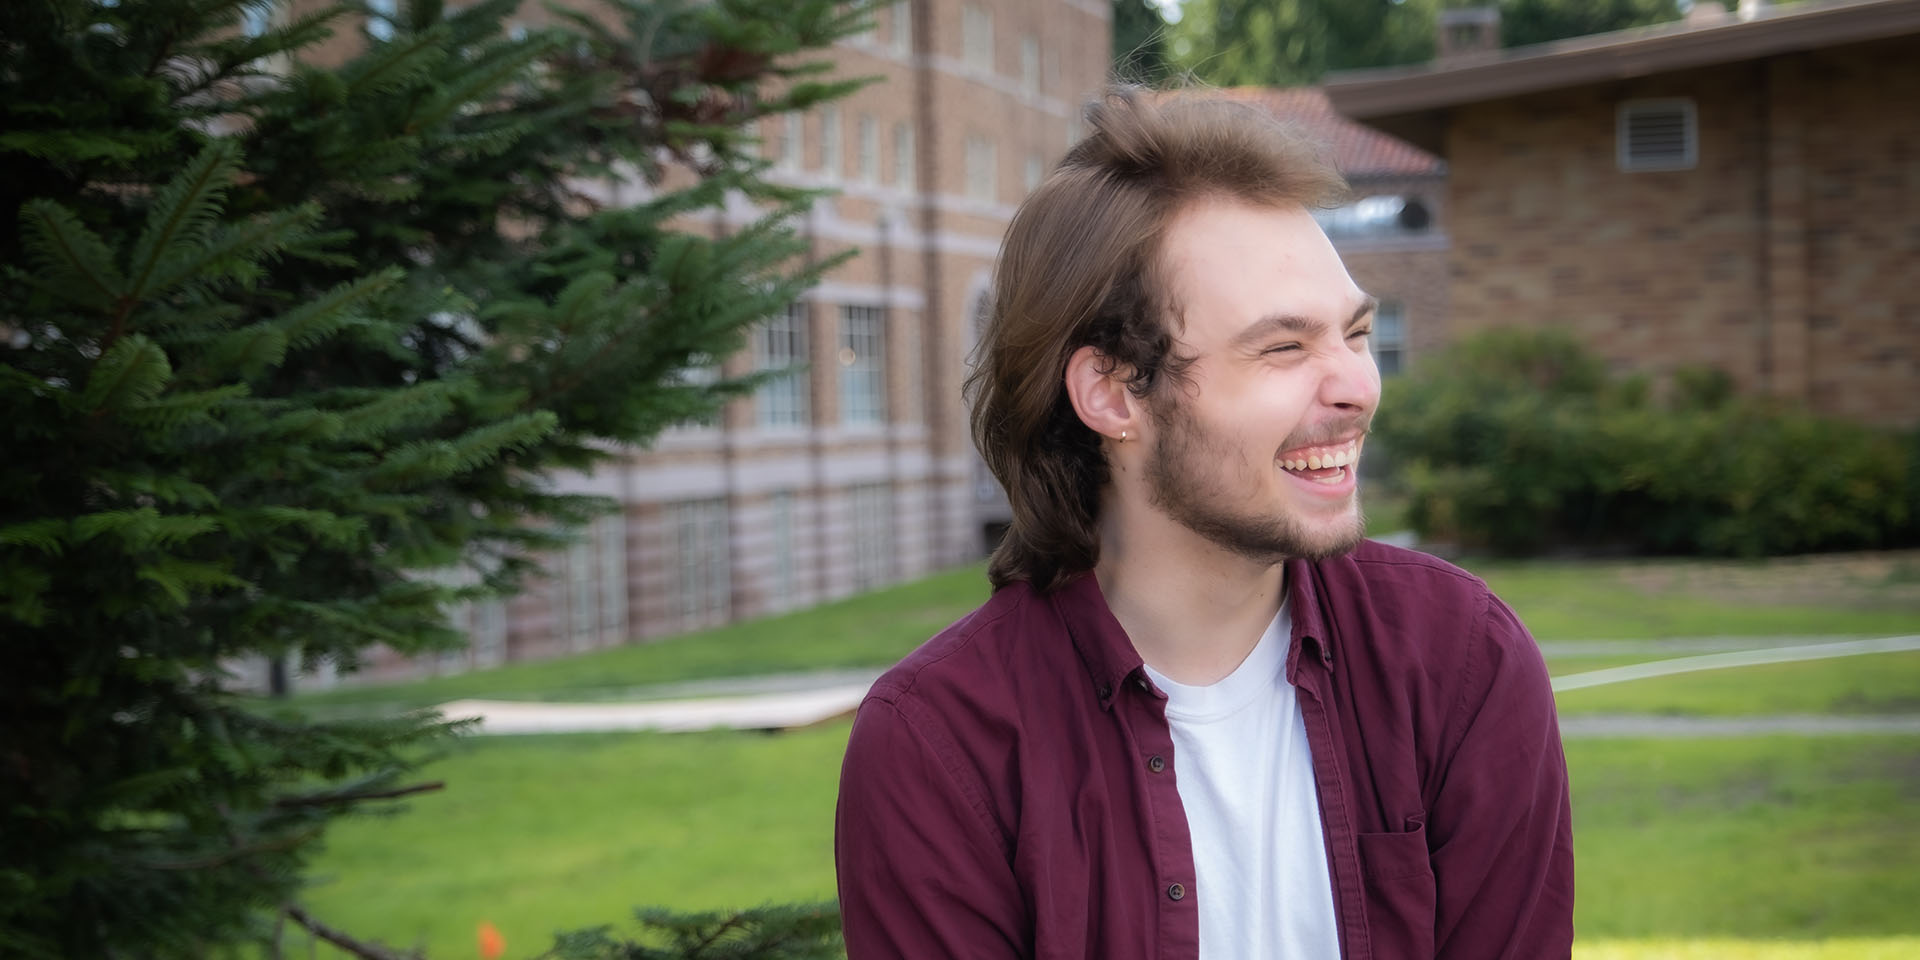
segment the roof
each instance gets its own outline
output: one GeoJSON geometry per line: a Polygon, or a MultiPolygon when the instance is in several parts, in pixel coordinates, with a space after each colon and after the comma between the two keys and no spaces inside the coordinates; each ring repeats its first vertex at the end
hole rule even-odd
{"type": "Polygon", "coordinates": [[[1343,114],[1435,147],[1425,115],[1448,107],[1576,86],[1742,61],[1857,42],[1920,33],[1920,0],[1810,0],[1789,6],[1763,6],[1746,18],[1729,17],[1677,22],[1451,58],[1415,66],[1342,72],[1331,75],[1324,88],[1333,107],[1343,114]]]}
{"type": "Polygon", "coordinates": [[[1348,179],[1445,175],[1445,163],[1440,158],[1405,141],[1348,119],[1335,110],[1324,91],[1315,87],[1276,88],[1242,87],[1219,91],[1220,96],[1260,106],[1308,136],[1328,146],[1337,169],[1348,179]]]}

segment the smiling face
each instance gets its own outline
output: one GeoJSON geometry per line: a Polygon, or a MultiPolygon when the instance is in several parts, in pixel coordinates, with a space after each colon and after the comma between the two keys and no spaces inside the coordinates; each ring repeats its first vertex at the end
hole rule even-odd
{"type": "Polygon", "coordinates": [[[1168,226],[1161,252],[1168,291],[1180,310],[1177,353],[1193,359],[1185,383],[1167,382],[1147,402],[1153,420],[1144,474],[1151,503],[1166,515],[1213,543],[1247,557],[1272,563],[1289,556],[1325,557],[1349,551],[1364,535],[1354,478],[1362,441],[1379,399],[1380,380],[1369,346],[1373,301],[1356,287],[1324,233],[1302,206],[1257,207],[1226,199],[1202,199],[1183,209],[1168,226]]]}

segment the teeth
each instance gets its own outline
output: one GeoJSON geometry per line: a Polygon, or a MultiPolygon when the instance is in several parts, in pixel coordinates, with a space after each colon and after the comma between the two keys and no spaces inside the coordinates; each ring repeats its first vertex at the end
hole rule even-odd
{"type": "MultiPolygon", "coordinates": [[[[1284,470],[1296,471],[1343,468],[1358,461],[1357,443],[1351,443],[1334,451],[1323,455],[1310,455],[1303,459],[1282,459],[1281,464],[1284,470]]],[[[1339,477],[1325,479],[1321,482],[1337,482],[1339,477]]]]}

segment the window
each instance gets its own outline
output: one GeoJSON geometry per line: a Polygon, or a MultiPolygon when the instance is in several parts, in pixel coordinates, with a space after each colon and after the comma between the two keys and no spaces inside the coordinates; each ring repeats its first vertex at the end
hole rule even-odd
{"type": "Polygon", "coordinates": [[[965,141],[964,158],[967,197],[984,202],[992,202],[997,198],[996,149],[993,141],[980,137],[968,136],[965,141]]]}
{"type": "Polygon", "coordinates": [[[841,308],[841,347],[838,358],[841,365],[841,420],[849,424],[879,424],[885,421],[884,309],[872,306],[846,306],[841,308]]]}
{"type": "Polygon", "coordinates": [[[1685,170],[1697,166],[1697,111],[1693,100],[1682,98],[1627,101],[1619,107],[1617,118],[1617,160],[1621,170],[1630,172],[1685,170]]]}
{"type": "Polygon", "coordinates": [[[1403,304],[1393,301],[1381,301],[1376,308],[1371,343],[1379,371],[1384,376],[1398,374],[1404,369],[1406,346],[1405,309],[1403,304]]]}
{"type": "Polygon", "coordinates": [[[565,562],[568,604],[566,620],[568,627],[568,645],[571,650],[580,651],[594,648],[599,618],[596,572],[594,566],[595,552],[591,543],[577,542],[568,546],[565,562]]]}
{"type": "Polygon", "coordinates": [[[991,73],[994,69],[992,16],[990,12],[974,4],[968,4],[962,10],[962,33],[963,59],[968,66],[981,71],[991,73]]]}
{"type": "Polygon", "coordinates": [[[822,108],[821,116],[822,134],[821,153],[823,176],[828,180],[837,179],[842,173],[842,152],[843,148],[840,111],[837,106],[827,106],[822,108]]]}
{"type": "Polygon", "coordinates": [[[863,590],[879,586],[887,582],[893,565],[892,534],[892,492],[890,483],[856,485],[849,490],[853,524],[854,568],[854,584],[856,589],[863,590]]]}
{"type": "Polygon", "coordinates": [[[910,190],[915,188],[917,180],[914,129],[907,121],[894,123],[893,132],[893,151],[894,181],[899,187],[910,190]]]}
{"type": "Polygon", "coordinates": [[[624,514],[615,514],[598,518],[594,523],[593,538],[598,553],[599,597],[600,602],[599,623],[602,643],[623,643],[626,639],[627,586],[626,581],[626,520],[624,514]]]}
{"type": "Polygon", "coordinates": [[[1029,154],[1024,164],[1024,189],[1030,193],[1037,188],[1043,178],[1044,172],[1043,162],[1038,155],[1029,154]]]}
{"type": "Polygon", "coordinates": [[[1331,209],[1313,211],[1313,216],[1331,239],[1409,235],[1425,232],[1431,225],[1431,216],[1425,204],[1418,197],[1387,195],[1366,196],[1351,204],[1331,209]]]}
{"type": "Polygon", "coordinates": [[[491,667],[502,663],[506,660],[507,626],[505,603],[502,599],[492,598],[473,602],[471,609],[469,636],[473,663],[477,667],[491,667]]]}
{"type": "Polygon", "coordinates": [[[675,545],[676,559],[673,569],[673,609],[684,628],[726,622],[730,612],[730,561],[726,502],[722,498],[680,502],[669,507],[669,533],[675,545]]]}
{"type": "Polygon", "coordinates": [[[891,7],[891,18],[890,41],[894,53],[903,58],[912,56],[912,17],[910,0],[896,0],[891,7]]]}
{"type": "Polygon", "coordinates": [[[806,425],[810,418],[810,389],[804,366],[808,358],[809,307],[806,303],[795,302],[770,318],[760,330],[756,339],[756,368],[763,371],[786,370],[784,374],[761,383],[756,393],[758,424],[767,427],[793,427],[806,425]]]}
{"type": "Polygon", "coordinates": [[[785,610],[793,607],[796,585],[793,526],[793,507],[794,497],[791,491],[778,491],[771,496],[770,507],[774,548],[774,567],[769,588],[769,604],[773,610],[785,610]]]}
{"type": "Polygon", "coordinates": [[[777,167],[783,170],[794,171],[800,170],[804,165],[803,150],[804,141],[803,136],[804,125],[802,116],[796,112],[787,112],[778,119],[779,132],[776,137],[774,160],[777,167]]]}
{"type": "Polygon", "coordinates": [[[863,183],[871,184],[878,182],[879,154],[878,131],[876,121],[869,115],[864,114],[859,117],[857,124],[857,149],[856,166],[858,179],[863,183]]]}
{"type": "Polygon", "coordinates": [[[1037,96],[1040,90],[1040,54],[1038,40],[1031,35],[1022,35],[1020,45],[1020,80],[1022,92],[1029,96],[1037,96]]]}
{"type": "Polygon", "coordinates": [[[385,41],[391,40],[395,34],[393,19],[397,16],[397,0],[367,0],[366,4],[369,14],[366,24],[366,32],[376,40],[385,41]]]}

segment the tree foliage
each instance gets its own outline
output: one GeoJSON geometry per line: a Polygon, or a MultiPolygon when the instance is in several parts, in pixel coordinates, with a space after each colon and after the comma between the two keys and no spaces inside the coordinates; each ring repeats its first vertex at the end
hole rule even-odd
{"type": "Polygon", "coordinates": [[[1112,54],[1113,74],[1125,81],[1151,84],[1165,79],[1171,72],[1168,25],[1157,7],[1146,0],[1112,0],[1112,54]]]}
{"type": "MultiPolygon", "coordinates": [[[[1294,85],[1316,83],[1329,71],[1405,65],[1429,60],[1435,53],[1434,34],[1439,8],[1485,5],[1449,0],[1187,0],[1171,33],[1173,62],[1201,79],[1220,85],[1294,85]]],[[[1680,16],[1674,0],[1500,0],[1502,46],[1510,47],[1666,21],[1680,16]]]]}
{"type": "Polygon", "coordinates": [[[0,236],[0,398],[6,454],[0,480],[0,955],[39,957],[199,957],[287,921],[320,927],[298,904],[302,866],[331,818],[421,789],[406,777],[451,727],[430,715],[375,722],[318,722],[233,695],[226,670],[241,657],[276,656],[352,669],[376,643],[410,654],[459,643],[444,617],[450,603],[511,591],[532,571],[528,552],[557,544],[605,503],[552,492],[552,471],[587,467],[752,385],[690,374],[739,349],[746,331],[818,278],[787,222],[811,195],[762,181],[753,122],[848,92],[809,51],[859,27],[865,7],[820,0],[611,0],[600,19],[559,11],[559,27],[508,31],[519,0],[403,3],[389,30],[364,34],[359,6],[297,7],[253,32],[269,0],[19,0],[0,9],[0,206],[14,221],[0,236]],[[756,202],[764,218],[713,237],[677,226],[733,196],[756,202]],[[319,46],[335,33],[359,37],[357,53],[330,64],[319,46]]]}

